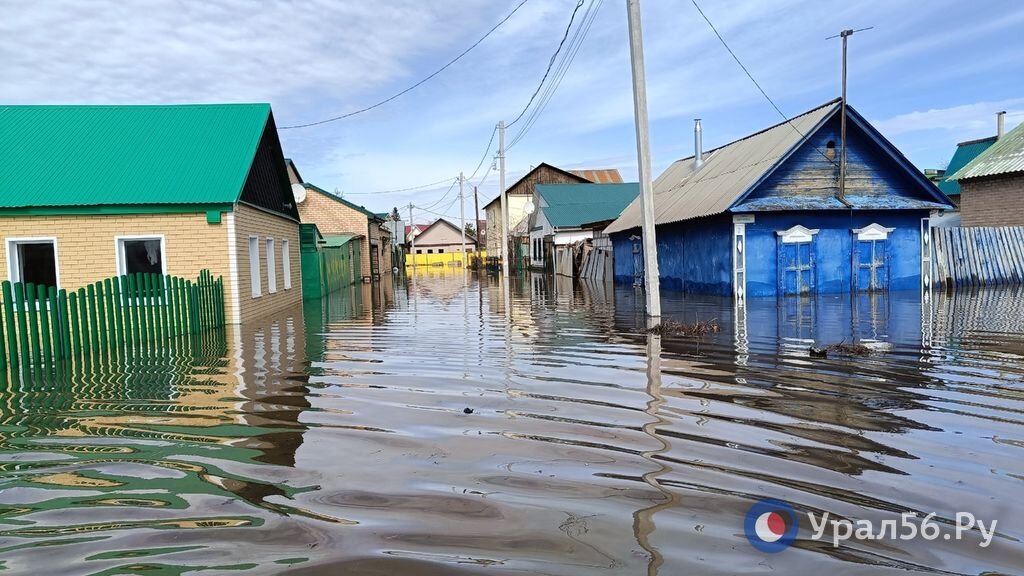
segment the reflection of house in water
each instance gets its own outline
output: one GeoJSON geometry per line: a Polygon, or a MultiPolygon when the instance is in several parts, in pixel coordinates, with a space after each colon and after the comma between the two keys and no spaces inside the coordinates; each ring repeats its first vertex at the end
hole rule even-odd
{"type": "MultiPolygon", "coordinates": [[[[305,372],[307,345],[300,307],[229,329],[226,333],[206,333],[198,346],[136,357],[123,364],[109,363],[95,364],[86,372],[52,374],[35,381],[2,382],[0,389],[0,444],[7,449],[40,451],[67,457],[27,467],[0,461],[9,480],[7,487],[19,486],[40,490],[44,497],[18,504],[17,519],[28,523],[27,534],[31,533],[34,513],[57,509],[90,508],[86,524],[71,524],[70,531],[116,530],[120,527],[149,526],[179,528],[253,525],[253,516],[239,516],[193,505],[209,498],[238,497],[255,506],[276,511],[288,511],[290,507],[267,500],[273,496],[290,496],[303,488],[264,480],[275,472],[247,475],[253,464],[292,468],[306,427],[299,423],[301,413],[308,408],[305,372]],[[131,517],[160,519],[105,524],[98,520],[112,515],[113,506],[164,509],[160,514],[140,513],[131,517]],[[161,470],[139,475],[139,469],[161,470]]],[[[83,521],[73,514],[67,522],[83,521]]]]}

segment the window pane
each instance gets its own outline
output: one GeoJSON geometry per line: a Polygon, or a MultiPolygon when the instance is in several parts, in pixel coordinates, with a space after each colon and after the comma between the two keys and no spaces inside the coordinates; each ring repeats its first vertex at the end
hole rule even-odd
{"type": "Polygon", "coordinates": [[[124,268],[126,274],[143,273],[152,273],[163,274],[163,266],[160,239],[146,239],[142,240],[122,240],[124,268]]]}
{"type": "Polygon", "coordinates": [[[249,255],[250,271],[251,295],[254,297],[260,296],[262,292],[259,255],[259,242],[257,237],[249,237],[249,255]]]}
{"type": "Polygon", "coordinates": [[[53,242],[41,242],[39,243],[30,243],[18,244],[19,280],[24,283],[31,283],[36,285],[57,286],[55,254],[53,242]]]}
{"type": "Polygon", "coordinates": [[[275,243],[273,238],[266,238],[266,250],[267,270],[268,280],[267,284],[268,288],[268,292],[272,293],[276,292],[277,288],[276,261],[275,243]]]}
{"type": "Polygon", "coordinates": [[[286,239],[282,241],[282,260],[284,283],[284,288],[287,290],[291,288],[291,270],[290,253],[289,249],[290,245],[290,241],[286,239]]]}

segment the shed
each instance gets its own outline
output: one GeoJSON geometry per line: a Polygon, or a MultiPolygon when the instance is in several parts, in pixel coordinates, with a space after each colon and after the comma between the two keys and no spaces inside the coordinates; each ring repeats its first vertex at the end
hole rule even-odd
{"type": "Polygon", "coordinates": [[[301,302],[299,267],[299,220],[270,104],[207,104],[199,105],[93,106],[0,106],[0,232],[4,242],[0,264],[10,280],[74,290],[113,276],[140,272],[195,278],[204,268],[225,280],[226,322],[235,324],[301,302]]]}
{"type": "MultiPolygon", "coordinates": [[[[928,274],[922,275],[922,255],[929,255],[923,244],[931,211],[953,208],[952,203],[854,108],[847,105],[847,169],[845,198],[839,196],[840,101],[836,99],[791,119],[702,154],[704,164],[695,168],[693,156],[674,162],[654,183],[654,203],[661,283],[668,289],[742,297],[914,289],[932,280],[928,274]]],[[[606,230],[613,239],[616,282],[632,282],[643,273],[642,252],[639,248],[641,212],[637,199],[606,230]]]]}
{"type": "Polygon", "coordinates": [[[385,219],[373,212],[338,195],[327,191],[309,182],[301,183],[305,192],[298,197],[298,209],[304,222],[315,223],[323,235],[353,234],[359,237],[361,257],[360,262],[360,277],[365,281],[378,280],[382,270],[390,273],[393,266],[393,242],[390,229],[386,224],[385,219]]]}

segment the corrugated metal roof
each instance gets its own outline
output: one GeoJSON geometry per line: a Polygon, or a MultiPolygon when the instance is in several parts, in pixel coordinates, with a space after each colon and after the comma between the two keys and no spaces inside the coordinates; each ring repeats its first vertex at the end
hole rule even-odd
{"type": "Polygon", "coordinates": [[[331,235],[323,235],[324,245],[327,247],[338,247],[346,244],[353,239],[362,237],[362,235],[352,234],[335,234],[331,235]]]}
{"type": "MultiPolygon", "coordinates": [[[[768,172],[815,128],[832,114],[840,104],[837,99],[789,120],[703,154],[705,162],[699,171],[693,173],[693,156],[675,162],[654,181],[654,186],[656,224],[664,224],[723,213],[752,185],[768,172]]],[[[641,225],[640,201],[637,197],[605,231],[610,233],[630,229],[641,225]]]]}
{"type": "Polygon", "coordinates": [[[961,180],[1024,171],[1024,122],[1015,127],[965,166],[949,178],[953,180],[961,180]]]}
{"type": "Polygon", "coordinates": [[[946,174],[949,175],[942,179],[937,185],[940,190],[947,195],[956,195],[960,194],[960,186],[957,181],[951,180],[951,176],[961,169],[987,149],[996,141],[996,136],[959,143],[956,151],[946,167],[946,174]]]}
{"type": "Polygon", "coordinates": [[[618,169],[582,169],[580,170],[569,170],[569,172],[595,183],[620,183],[624,182],[618,169]]]}
{"type": "Polygon", "coordinates": [[[567,227],[578,227],[587,223],[613,219],[619,216],[624,208],[639,195],[639,183],[619,183],[617,184],[545,184],[536,186],[536,192],[542,198],[545,205],[540,208],[551,225],[556,228],[567,227]]]}
{"type": "Polygon", "coordinates": [[[127,106],[0,106],[0,158],[4,159],[0,173],[0,208],[159,204],[197,204],[230,203],[238,201],[270,112],[270,104],[219,104],[209,105],[127,106]]]}

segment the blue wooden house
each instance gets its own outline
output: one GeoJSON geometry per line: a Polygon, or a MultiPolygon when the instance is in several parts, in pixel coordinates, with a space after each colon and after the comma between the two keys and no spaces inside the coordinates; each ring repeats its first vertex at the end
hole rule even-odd
{"type": "MultiPolygon", "coordinates": [[[[954,205],[886,139],[858,113],[847,105],[847,168],[844,195],[839,194],[840,101],[836,99],[787,121],[701,154],[702,164],[691,157],[674,162],[654,183],[656,228],[661,282],[666,289],[742,297],[860,291],[917,289],[931,280],[929,272],[928,220],[932,211],[951,209],[954,205]]],[[[615,278],[619,282],[630,282],[642,275],[641,214],[638,198],[605,230],[613,238],[615,278]]]]}

